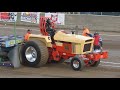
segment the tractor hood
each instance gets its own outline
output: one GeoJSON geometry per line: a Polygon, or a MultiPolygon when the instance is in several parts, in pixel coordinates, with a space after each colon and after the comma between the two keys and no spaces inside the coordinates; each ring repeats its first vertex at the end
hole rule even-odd
{"type": "Polygon", "coordinates": [[[84,41],[89,40],[93,41],[95,39],[93,38],[80,35],[71,34],[67,34],[61,31],[59,31],[55,34],[54,39],[54,40],[61,41],[70,42],[77,43],[86,42],[84,41]]]}

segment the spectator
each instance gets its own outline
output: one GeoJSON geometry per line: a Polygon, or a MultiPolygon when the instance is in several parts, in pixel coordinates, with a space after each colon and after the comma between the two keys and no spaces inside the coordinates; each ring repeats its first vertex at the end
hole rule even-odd
{"type": "Polygon", "coordinates": [[[94,36],[94,50],[98,50],[102,49],[102,39],[97,31],[96,33],[95,31],[94,36]]]}
{"type": "Polygon", "coordinates": [[[82,35],[84,36],[88,36],[90,33],[89,29],[87,27],[83,27],[83,31],[82,35]]]}

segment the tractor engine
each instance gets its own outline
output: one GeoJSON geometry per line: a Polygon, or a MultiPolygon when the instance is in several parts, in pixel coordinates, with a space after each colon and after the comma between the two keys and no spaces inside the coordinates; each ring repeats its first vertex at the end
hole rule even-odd
{"type": "Polygon", "coordinates": [[[62,31],[58,31],[55,35],[54,38],[56,42],[56,45],[60,47],[61,47],[62,52],[64,52],[74,54],[86,54],[92,52],[93,45],[94,39],[90,37],[86,37],[81,35],[69,34],[63,33],[62,31]]]}

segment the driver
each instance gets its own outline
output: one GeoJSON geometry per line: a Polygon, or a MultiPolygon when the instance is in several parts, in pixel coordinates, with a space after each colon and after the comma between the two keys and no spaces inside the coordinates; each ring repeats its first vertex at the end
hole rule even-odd
{"type": "Polygon", "coordinates": [[[54,39],[55,31],[52,27],[51,22],[52,21],[48,18],[46,22],[46,30],[51,37],[52,43],[54,43],[54,39]]]}

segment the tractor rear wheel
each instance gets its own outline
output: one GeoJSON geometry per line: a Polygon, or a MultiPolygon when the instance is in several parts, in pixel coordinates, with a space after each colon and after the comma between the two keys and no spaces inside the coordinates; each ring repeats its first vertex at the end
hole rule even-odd
{"type": "Polygon", "coordinates": [[[74,57],[71,61],[71,67],[74,68],[72,69],[76,71],[83,70],[83,69],[85,65],[84,61],[79,59],[78,57],[74,57]]]}
{"type": "Polygon", "coordinates": [[[33,67],[39,67],[45,65],[47,63],[49,55],[48,50],[45,44],[39,40],[34,39],[36,40],[31,40],[25,43],[26,44],[22,47],[21,52],[21,63],[26,66],[33,67]]]}

